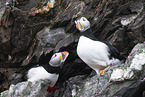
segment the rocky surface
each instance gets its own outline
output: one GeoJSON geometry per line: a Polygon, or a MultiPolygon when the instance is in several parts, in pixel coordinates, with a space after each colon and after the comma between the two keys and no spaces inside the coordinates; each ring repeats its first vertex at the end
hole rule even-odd
{"type": "MultiPolygon", "coordinates": [[[[63,97],[143,97],[143,93],[145,89],[145,61],[143,56],[145,53],[145,43],[141,44],[137,44],[133,49],[129,55],[125,63],[118,63],[113,65],[106,71],[104,76],[100,76],[99,79],[97,75],[90,77],[92,76],[78,76],[70,78],[64,85],[63,89],[60,90],[58,94],[63,94],[63,97]],[[132,64],[138,64],[134,67],[132,67],[132,64]],[[138,56],[139,60],[135,61],[137,57],[135,56],[138,56]],[[132,70],[128,71],[125,69],[129,68],[132,70]],[[138,67],[141,67],[139,70],[138,67]],[[123,71],[120,72],[120,69],[121,70],[123,71]],[[61,92],[64,91],[66,92],[61,92]],[[120,75],[121,72],[121,76],[120,75]]],[[[55,97],[59,96],[56,94],[55,93],[55,97]]]]}
{"type": "MultiPolygon", "coordinates": [[[[26,81],[26,74],[28,69],[35,65],[40,64],[47,63],[54,52],[67,50],[70,54],[64,65],[57,83],[57,86],[62,87],[67,87],[48,94],[58,95],[75,95],[79,96],[84,94],[80,94],[76,91],[86,94],[82,91],[88,91],[86,95],[97,95],[99,96],[108,94],[106,92],[111,92],[113,93],[108,95],[121,95],[127,97],[133,93],[141,95],[145,89],[140,86],[144,86],[144,79],[138,78],[138,75],[134,78],[134,74],[139,74],[136,70],[143,72],[144,68],[142,65],[144,64],[144,59],[136,64],[136,60],[141,60],[145,55],[141,53],[136,55],[131,52],[132,48],[137,44],[145,42],[145,9],[144,7],[145,1],[143,0],[103,0],[42,0],[0,0],[0,65],[0,92],[8,90],[11,84],[15,85],[20,82],[26,81]],[[108,77],[112,76],[114,84],[112,86],[112,91],[109,91],[108,88],[104,92],[101,88],[97,90],[94,90],[90,87],[89,89],[83,88],[83,84],[89,87],[90,83],[96,84],[97,76],[92,77],[92,70],[83,62],[79,58],[76,53],[76,49],[77,43],[79,36],[79,31],[75,27],[74,20],[81,16],[85,16],[91,23],[91,27],[96,37],[101,40],[106,41],[113,45],[123,54],[127,56],[131,56],[132,59],[128,58],[126,62],[123,67],[117,68],[116,66],[108,71],[107,75],[103,77],[101,76],[103,83],[107,83],[109,79],[108,77]],[[118,85],[126,86],[123,91],[118,85]],[[97,94],[101,90],[106,94],[97,94]],[[69,84],[71,86],[77,89],[69,89],[69,84]],[[123,83],[115,83],[117,81],[125,82],[123,83]],[[83,80],[84,84],[80,83],[81,80],[83,80]],[[116,72],[119,73],[116,78],[116,72]],[[74,76],[76,80],[72,80],[74,76]],[[87,82],[87,80],[91,80],[91,82],[87,82]],[[131,79],[131,81],[128,81],[128,78],[131,79]],[[92,91],[97,92],[92,94],[92,91]],[[137,89],[133,90],[135,86],[137,89]],[[69,92],[69,90],[71,90],[74,92],[69,92]],[[129,55],[130,51],[132,55],[129,55]],[[132,92],[130,93],[124,91],[126,91],[132,92]],[[112,74],[110,73],[115,72],[112,74]]],[[[98,83],[103,84],[99,81],[98,83]]]]}
{"type": "Polygon", "coordinates": [[[1,93],[0,97],[44,97],[47,93],[47,91],[46,91],[50,83],[48,80],[42,80],[38,81],[34,82],[36,83],[28,82],[22,82],[15,85],[12,84],[9,89],[10,90],[7,90],[1,93]]]}
{"type": "Polygon", "coordinates": [[[137,44],[133,49],[127,59],[125,64],[121,63],[123,62],[119,62],[116,64],[112,64],[112,66],[108,69],[105,71],[105,75],[103,76],[94,75],[94,73],[92,76],[88,76],[84,75],[72,77],[64,83],[63,84],[61,88],[55,91],[51,92],[47,92],[47,86],[49,86],[49,81],[45,80],[36,82],[37,83],[26,82],[22,82],[15,85],[11,85],[9,89],[1,93],[0,97],[11,97],[15,96],[16,97],[20,96],[29,97],[37,96],[48,97],[54,96],[55,97],[142,97],[145,89],[145,62],[144,58],[145,58],[143,55],[145,54],[145,43],[143,44],[137,44]],[[134,67],[132,67],[132,64],[138,64],[134,67]],[[136,55],[139,59],[137,61],[133,61],[137,59],[136,55]]]}

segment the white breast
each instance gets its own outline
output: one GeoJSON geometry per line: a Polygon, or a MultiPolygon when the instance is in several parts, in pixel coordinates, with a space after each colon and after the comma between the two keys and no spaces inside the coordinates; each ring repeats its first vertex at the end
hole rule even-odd
{"type": "Polygon", "coordinates": [[[98,41],[95,41],[88,38],[84,36],[81,36],[78,43],[77,49],[77,53],[80,58],[93,69],[98,73],[100,69],[106,67],[108,65],[109,61],[109,54],[108,50],[109,50],[108,46],[102,42],[98,41]]]}
{"type": "Polygon", "coordinates": [[[59,76],[59,74],[54,74],[48,73],[42,66],[38,66],[40,67],[32,68],[28,71],[27,78],[28,76],[28,81],[35,82],[35,81],[47,79],[51,81],[50,87],[51,86],[52,88],[55,84],[59,76]]]}

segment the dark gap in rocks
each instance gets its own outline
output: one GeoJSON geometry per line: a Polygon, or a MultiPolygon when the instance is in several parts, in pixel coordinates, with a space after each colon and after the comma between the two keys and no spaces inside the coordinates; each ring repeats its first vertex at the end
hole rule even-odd
{"type": "Polygon", "coordinates": [[[145,39],[145,25],[143,25],[142,30],[142,34],[144,35],[142,35],[145,39]]]}
{"type": "Polygon", "coordinates": [[[145,82],[141,82],[139,83],[135,83],[132,85],[133,86],[128,89],[130,90],[126,90],[128,91],[121,97],[143,97],[143,93],[145,90],[145,82]]]}
{"type": "Polygon", "coordinates": [[[63,19],[63,22],[60,21],[55,24],[54,24],[53,28],[54,28],[67,27],[65,26],[69,24],[71,20],[69,20],[65,19],[67,20],[63,19]]]}
{"type": "Polygon", "coordinates": [[[9,79],[4,75],[4,74],[0,72],[0,92],[4,91],[5,90],[7,89],[5,88],[4,88],[2,84],[9,79]]]}
{"type": "Polygon", "coordinates": [[[48,64],[50,60],[51,56],[52,58],[53,52],[52,50],[50,53],[45,54],[43,53],[40,57],[38,63],[40,65],[44,64],[48,64]]]}
{"type": "MultiPolygon", "coordinates": [[[[94,34],[98,39],[100,35],[100,32],[104,32],[103,31],[106,26],[107,26],[109,21],[107,20],[105,20],[103,24],[104,25],[100,25],[102,26],[95,31],[96,32],[93,31],[94,34]]],[[[93,27],[91,28],[95,28],[97,27],[93,27]]],[[[102,34],[103,33],[101,33],[101,34],[102,34]]]]}
{"type": "Polygon", "coordinates": [[[114,35],[114,32],[118,30],[121,26],[117,25],[119,26],[117,26],[110,30],[109,31],[106,35],[105,38],[106,39],[112,35],[113,33],[114,35]]]}

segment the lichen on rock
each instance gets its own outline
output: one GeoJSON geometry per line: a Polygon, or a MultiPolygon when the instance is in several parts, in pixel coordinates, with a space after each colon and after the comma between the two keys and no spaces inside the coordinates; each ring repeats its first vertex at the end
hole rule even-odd
{"type": "Polygon", "coordinates": [[[111,81],[122,81],[126,79],[128,79],[132,80],[134,78],[135,74],[133,71],[139,71],[143,70],[143,66],[145,65],[145,59],[144,61],[145,55],[145,44],[140,44],[136,45],[130,54],[130,56],[128,58],[125,66],[128,66],[120,69],[117,69],[113,70],[112,74],[111,75],[111,81]]]}
{"type": "Polygon", "coordinates": [[[29,12],[29,15],[35,15],[41,13],[39,14],[43,14],[49,12],[52,7],[53,9],[55,2],[55,0],[42,0],[41,2],[41,6],[35,8],[35,7],[30,9],[32,10],[29,12]]]}
{"type": "Polygon", "coordinates": [[[50,83],[50,81],[46,80],[39,80],[41,81],[37,81],[33,83],[31,82],[24,82],[18,83],[15,85],[12,84],[9,89],[10,90],[7,90],[1,93],[0,96],[1,97],[33,97],[40,96],[38,97],[42,96],[40,97],[45,97],[47,93],[47,89],[50,83]]]}
{"type": "MultiPolygon", "coordinates": [[[[139,43],[143,43],[145,40],[145,10],[144,5],[145,1],[141,0],[137,1],[133,0],[1,0],[0,4],[0,64],[1,80],[0,91],[8,90],[10,85],[13,84],[14,88],[16,84],[26,80],[25,76],[28,69],[35,65],[43,63],[47,64],[52,53],[64,50],[69,51],[70,55],[67,60],[63,66],[57,85],[60,86],[60,89],[54,92],[50,92],[46,95],[51,96],[65,96],[69,97],[71,96],[94,96],[98,97],[107,96],[111,97],[116,96],[121,96],[126,97],[139,96],[143,93],[145,85],[145,71],[144,60],[142,60],[144,56],[144,48],[143,44],[138,44],[139,43]],[[76,28],[74,22],[75,19],[82,16],[86,17],[91,23],[91,27],[95,36],[100,40],[106,41],[115,46],[120,52],[128,57],[125,63],[118,63],[111,66],[105,71],[105,75],[103,76],[94,75],[91,68],[88,67],[77,55],[76,50],[78,39],[80,35],[79,31],[76,28]],[[136,44],[138,48],[134,48],[133,52],[129,53],[136,44]],[[113,80],[110,79],[111,75],[115,75],[113,80]],[[40,61],[41,58],[45,60],[40,61]]],[[[3,93],[7,93],[6,91],[3,93]]]]}

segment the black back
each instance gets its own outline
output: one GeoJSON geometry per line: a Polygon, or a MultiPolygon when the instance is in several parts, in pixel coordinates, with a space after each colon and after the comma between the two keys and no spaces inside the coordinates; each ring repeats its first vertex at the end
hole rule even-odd
{"type": "MultiPolygon", "coordinates": [[[[102,42],[106,44],[108,46],[110,55],[111,56],[120,60],[126,59],[126,57],[124,55],[120,54],[120,52],[112,45],[106,42],[102,41],[100,42],[102,42]]],[[[85,30],[87,31],[81,32],[81,35],[89,38],[96,41],[100,41],[92,34],[94,33],[92,31],[90,27],[89,29],[85,30]]]]}
{"type": "Polygon", "coordinates": [[[49,62],[53,54],[52,50],[50,53],[45,55],[44,52],[39,59],[39,63],[38,61],[39,66],[43,66],[45,70],[49,73],[52,73],[59,74],[61,69],[60,67],[54,67],[49,64],[49,62]]]}
{"type": "Polygon", "coordinates": [[[49,73],[59,74],[61,69],[59,65],[59,67],[54,67],[49,64],[44,64],[40,66],[43,66],[45,70],[49,73]]]}

